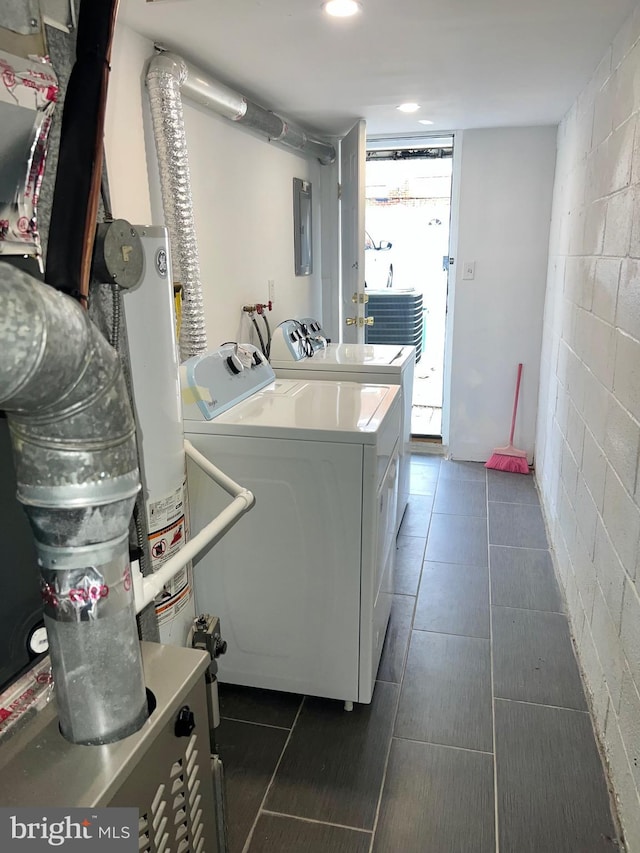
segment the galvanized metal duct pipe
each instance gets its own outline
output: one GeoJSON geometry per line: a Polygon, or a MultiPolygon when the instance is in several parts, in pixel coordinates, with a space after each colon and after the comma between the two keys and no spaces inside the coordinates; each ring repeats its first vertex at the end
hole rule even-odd
{"type": "Polygon", "coordinates": [[[272,141],[276,141],[301,152],[317,158],[323,165],[333,163],[336,158],[335,147],[329,142],[307,132],[288,119],[282,117],[276,113],[265,109],[174,54],[163,52],[151,61],[150,68],[165,57],[182,67],[184,76],[181,82],[182,95],[212,110],[224,117],[262,133],[272,141]]]}
{"type": "Polygon", "coordinates": [[[99,744],[115,741],[138,730],[148,715],[128,556],[128,527],[139,484],[133,419],[118,357],[76,301],[4,263],[0,267],[0,352],[0,408],[7,411],[14,453],[20,502],[24,505],[34,533],[39,560],[44,608],[62,734],[74,743],[99,744]]]}

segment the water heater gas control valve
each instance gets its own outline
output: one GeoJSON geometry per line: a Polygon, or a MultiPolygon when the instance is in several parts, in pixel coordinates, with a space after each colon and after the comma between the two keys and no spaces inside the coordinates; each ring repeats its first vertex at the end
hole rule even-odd
{"type": "Polygon", "coordinates": [[[218,617],[203,614],[195,619],[194,624],[192,642],[193,647],[209,652],[213,661],[227,652],[227,642],[222,639],[220,631],[220,622],[218,617]]]}

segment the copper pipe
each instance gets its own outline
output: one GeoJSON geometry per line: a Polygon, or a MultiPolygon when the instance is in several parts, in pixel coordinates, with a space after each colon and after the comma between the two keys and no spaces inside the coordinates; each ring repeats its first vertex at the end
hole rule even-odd
{"type": "Polygon", "coordinates": [[[119,4],[119,0],[114,0],[111,13],[101,86],[98,113],[96,127],[94,159],[89,196],[84,228],[82,257],[81,262],[79,291],[82,304],[87,308],[92,260],[96,229],[97,217],[104,160],[104,129],[112,47],[113,37],[119,4]]]}
{"type": "Polygon", "coordinates": [[[76,49],[76,58],[68,83],[64,101],[59,154],[54,191],[45,276],[45,282],[87,304],[102,171],[104,124],[112,42],[119,0],[81,0],[76,49]]]}

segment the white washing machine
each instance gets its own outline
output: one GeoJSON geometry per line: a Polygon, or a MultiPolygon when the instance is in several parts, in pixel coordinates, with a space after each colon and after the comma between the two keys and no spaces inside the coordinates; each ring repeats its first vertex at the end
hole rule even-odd
{"type": "MultiPolygon", "coordinates": [[[[390,611],[393,576],[400,411],[400,395],[398,386],[280,379],[254,349],[250,358],[229,346],[189,360],[181,368],[186,436],[200,452],[255,494],[256,506],[194,566],[196,609],[219,615],[229,649],[220,660],[220,681],[366,703],[371,699],[390,611]]],[[[192,529],[197,531],[225,502],[209,479],[193,466],[188,468],[192,529]]]]}
{"type": "Polygon", "coordinates": [[[399,491],[396,525],[397,534],[409,499],[410,481],[410,454],[408,448],[411,435],[411,416],[415,359],[415,347],[407,346],[327,343],[319,322],[310,317],[299,320],[287,320],[275,329],[271,348],[270,363],[279,378],[301,378],[401,385],[402,392],[399,491]]]}

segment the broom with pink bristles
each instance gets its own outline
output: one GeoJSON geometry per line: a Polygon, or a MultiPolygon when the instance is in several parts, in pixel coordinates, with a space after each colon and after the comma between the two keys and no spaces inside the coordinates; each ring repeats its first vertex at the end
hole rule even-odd
{"type": "Polygon", "coordinates": [[[518,449],[513,446],[513,442],[523,364],[518,365],[516,388],[509,441],[508,446],[495,448],[493,454],[485,464],[486,468],[514,473],[529,474],[529,468],[526,457],[526,451],[518,449]]]}

